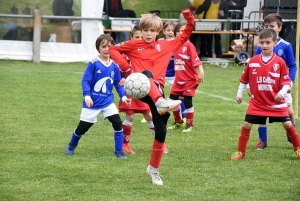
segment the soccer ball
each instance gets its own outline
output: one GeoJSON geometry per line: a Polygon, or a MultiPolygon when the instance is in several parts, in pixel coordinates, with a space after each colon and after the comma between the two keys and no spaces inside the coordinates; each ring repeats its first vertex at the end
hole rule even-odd
{"type": "Polygon", "coordinates": [[[150,82],[147,76],[141,73],[132,73],[126,78],[124,86],[126,94],[133,98],[140,99],[144,97],[149,93],[150,89],[150,82]]]}

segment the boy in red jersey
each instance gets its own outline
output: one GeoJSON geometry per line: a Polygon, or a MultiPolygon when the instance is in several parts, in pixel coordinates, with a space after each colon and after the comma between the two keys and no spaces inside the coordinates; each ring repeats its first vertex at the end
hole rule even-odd
{"type": "Polygon", "coordinates": [[[187,21],[187,26],[182,35],[173,40],[160,40],[156,41],[156,37],[160,32],[163,26],[162,20],[155,14],[143,14],[140,20],[140,27],[143,38],[143,40],[130,40],[119,46],[111,46],[109,52],[112,58],[120,67],[122,71],[130,71],[131,67],[133,72],[143,72],[150,79],[150,91],[147,96],[141,99],[141,100],[149,105],[153,117],[153,121],[155,128],[155,138],[153,144],[151,156],[147,172],[152,177],[152,183],[156,185],[163,185],[158,169],[162,160],[163,150],[166,134],[166,127],[168,119],[170,115],[167,111],[171,110],[179,105],[182,102],[179,100],[175,101],[170,99],[163,99],[164,88],[166,69],[172,55],[180,46],[188,40],[194,27],[194,17],[188,8],[181,11],[187,21]],[[122,57],[121,53],[127,54],[133,66],[129,66],[128,62],[122,57]]]}
{"type": "MultiPolygon", "coordinates": [[[[148,126],[154,136],[155,132],[155,128],[152,119],[152,114],[151,114],[149,106],[145,103],[137,99],[132,99],[131,103],[130,105],[126,104],[121,101],[119,103],[119,112],[123,112],[127,114],[126,115],[125,119],[122,124],[123,132],[124,136],[123,147],[123,152],[126,153],[135,154],[130,145],[130,138],[132,131],[132,127],[134,119],[134,114],[137,113],[142,113],[145,119],[148,124],[148,126]]],[[[132,30],[132,38],[130,39],[142,40],[142,35],[141,33],[138,24],[137,26],[136,24],[132,30]]],[[[168,153],[168,150],[166,146],[164,148],[164,153],[168,153]]],[[[124,82],[120,83],[120,85],[124,85],[125,80],[123,77],[122,81],[124,81],[124,82]]],[[[126,60],[127,59],[128,63],[130,63],[130,61],[125,54],[126,60]]]]}
{"type": "MultiPolygon", "coordinates": [[[[176,100],[180,97],[184,97],[184,102],[186,114],[186,123],[185,127],[181,132],[192,132],[194,125],[194,109],[192,99],[195,94],[196,89],[200,83],[204,82],[204,73],[202,63],[199,58],[197,54],[195,46],[189,41],[187,41],[174,53],[175,75],[175,80],[170,93],[170,98],[176,100]]],[[[168,127],[168,129],[174,129],[179,128],[183,125],[183,121],[181,113],[181,107],[179,104],[173,111],[175,122],[172,127],[168,127]]],[[[185,23],[179,22],[175,27],[174,31],[176,36],[177,37],[182,34],[185,27],[185,23]]]]}
{"type": "Polygon", "coordinates": [[[253,124],[266,124],[266,120],[269,116],[269,123],[277,122],[281,122],[287,133],[293,145],[297,157],[300,161],[300,138],[289,117],[287,103],[285,102],[284,95],[288,92],[291,82],[286,65],[283,59],[278,56],[273,52],[277,39],[277,33],[272,29],[265,29],[260,32],[259,39],[260,45],[262,49],[262,53],[251,58],[244,70],[240,78],[240,85],[237,94],[236,101],[240,104],[242,101],[242,94],[247,84],[249,83],[252,95],[246,114],[244,123],[240,134],[237,152],[231,156],[231,160],[238,160],[245,157],[247,143],[248,143],[251,128],[253,124]]]}

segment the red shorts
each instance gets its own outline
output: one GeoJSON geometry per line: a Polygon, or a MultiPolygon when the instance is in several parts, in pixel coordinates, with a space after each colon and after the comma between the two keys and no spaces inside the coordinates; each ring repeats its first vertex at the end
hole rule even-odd
{"type": "Polygon", "coordinates": [[[132,97],[132,100],[131,105],[127,106],[126,104],[121,101],[119,103],[119,112],[123,112],[127,114],[141,113],[144,114],[150,113],[150,109],[148,105],[148,104],[145,103],[137,99],[133,99],[132,97]]]}
{"type": "Polygon", "coordinates": [[[174,82],[174,85],[173,83],[171,91],[170,93],[177,96],[194,96],[197,88],[199,84],[197,81],[193,80],[194,81],[188,81],[183,84],[178,84],[178,82],[174,82]]]}

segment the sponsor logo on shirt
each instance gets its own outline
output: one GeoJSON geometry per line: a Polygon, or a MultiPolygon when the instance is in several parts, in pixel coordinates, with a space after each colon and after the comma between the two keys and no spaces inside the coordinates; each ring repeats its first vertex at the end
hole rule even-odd
{"type": "Polygon", "coordinates": [[[281,49],[279,49],[277,55],[279,56],[283,55],[283,50],[281,49]]]}
{"type": "Polygon", "coordinates": [[[279,73],[269,72],[269,74],[273,77],[279,78],[280,76],[280,74],[279,73]]]}
{"type": "Polygon", "coordinates": [[[286,75],[282,78],[286,79],[289,79],[289,75],[286,75]]]}
{"type": "Polygon", "coordinates": [[[252,72],[252,74],[257,74],[257,73],[256,69],[253,69],[252,72]]]}
{"type": "Polygon", "coordinates": [[[249,67],[261,67],[259,63],[251,63],[250,62],[249,67]]]}
{"type": "Polygon", "coordinates": [[[95,73],[101,73],[100,69],[95,73]]]}
{"type": "Polygon", "coordinates": [[[187,49],[188,48],[184,46],[182,49],[183,54],[187,49]]]}
{"type": "Polygon", "coordinates": [[[179,54],[180,57],[184,59],[190,60],[190,56],[182,54],[179,54]]]}

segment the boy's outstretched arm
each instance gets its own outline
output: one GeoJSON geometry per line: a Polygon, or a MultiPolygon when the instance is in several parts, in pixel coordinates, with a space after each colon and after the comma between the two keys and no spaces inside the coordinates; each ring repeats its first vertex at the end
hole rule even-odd
{"type": "Polygon", "coordinates": [[[122,72],[125,73],[129,71],[130,71],[131,67],[127,61],[122,55],[121,53],[125,53],[126,55],[126,51],[130,51],[134,45],[129,43],[131,42],[129,41],[128,41],[121,45],[114,45],[110,46],[109,51],[109,53],[114,62],[118,64],[122,72]]]}
{"type": "Polygon", "coordinates": [[[194,28],[194,17],[190,10],[191,9],[186,8],[181,11],[183,15],[187,22],[186,26],[183,33],[179,36],[174,39],[175,40],[170,41],[171,45],[170,46],[171,51],[174,52],[179,48],[181,47],[181,45],[185,43],[190,37],[194,28]]]}

